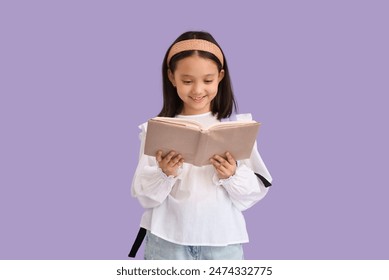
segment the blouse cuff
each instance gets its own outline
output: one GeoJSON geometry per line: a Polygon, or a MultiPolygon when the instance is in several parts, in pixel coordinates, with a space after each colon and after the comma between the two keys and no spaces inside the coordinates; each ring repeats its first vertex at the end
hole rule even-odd
{"type": "Polygon", "coordinates": [[[213,176],[213,180],[214,184],[216,184],[218,186],[223,186],[221,185],[226,186],[231,185],[232,183],[233,178],[235,175],[230,176],[229,178],[223,179],[219,179],[216,173],[213,176]]]}
{"type": "Polygon", "coordinates": [[[179,178],[182,172],[182,167],[183,166],[179,167],[177,174],[177,176],[169,175],[169,176],[164,173],[160,167],[157,167],[158,172],[161,177],[165,180],[167,180],[171,182],[172,182],[179,178]]]}
{"type": "Polygon", "coordinates": [[[218,178],[217,173],[214,173],[213,178],[213,182],[218,186],[229,186],[233,184],[233,182],[234,178],[235,178],[240,166],[240,161],[237,161],[237,167],[234,175],[231,176],[225,179],[219,179],[219,176],[218,178]]]}

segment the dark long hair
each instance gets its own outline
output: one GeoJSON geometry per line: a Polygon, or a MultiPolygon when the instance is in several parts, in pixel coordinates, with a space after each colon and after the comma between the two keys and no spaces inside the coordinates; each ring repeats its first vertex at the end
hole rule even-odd
{"type": "Polygon", "coordinates": [[[219,72],[224,69],[224,76],[218,86],[218,92],[211,104],[211,110],[213,114],[217,116],[217,119],[229,118],[233,111],[237,111],[237,107],[232,88],[227,62],[222,50],[212,35],[206,32],[198,31],[190,31],[184,33],[178,37],[168,49],[164,58],[162,66],[163,88],[163,106],[161,111],[158,116],[167,117],[173,117],[181,113],[183,106],[183,102],[178,96],[176,88],[173,86],[168,77],[168,70],[170,69],[173,74],[174,72],[178,61],[182,59],[194,55],[195,52],[201,57],[213,60],[216,64],[219,72]],[[204,51],[191,50],[178,53],[170,59],[169,66],[167,63],[167,57],[172,46],[179,41],[187,40],[189,39],[203,39],[212,42],[220,48],[223,54],[224,66],[221,65],[221,63],[217,57],[211,53],[204,51]]]}

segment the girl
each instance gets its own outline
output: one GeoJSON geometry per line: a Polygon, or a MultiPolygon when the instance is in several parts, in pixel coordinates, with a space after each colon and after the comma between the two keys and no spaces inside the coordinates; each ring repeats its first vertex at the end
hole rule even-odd
{"type": "MultiPolygon", "coordinates": [[[[185,159],[173,150],[165,155],[159,150],[155,157],[145,156],[143,150],[147,126],[146,122],[140,126],[141,149],[139,163],[134,176],[131,191],[145,209],[141,222],[141,231],[130,255],[134,256],[143,238],[141,233],[146,234],[145,259],[220,259],[243,259],[242,243],[248,242],[248,236],[242,211],[246,210],[265,196],[272,179],[261,158],[255,144],[250,159],[237,162],[228,151],[223,155],[213,155],[208,166],[198,167],[185,163],[185,159]]],[[[230,81],[229,73],[226,59],[219,45],[208,32],[186,32],[177,38],[165,55],[162,68],[163,84],[163,106],[159,116],[193,119],[207,126],[232,117],[236,105],[230,81]]],[[[234,116],[239,120],[252,118],[250,114],[234,116]]]]}

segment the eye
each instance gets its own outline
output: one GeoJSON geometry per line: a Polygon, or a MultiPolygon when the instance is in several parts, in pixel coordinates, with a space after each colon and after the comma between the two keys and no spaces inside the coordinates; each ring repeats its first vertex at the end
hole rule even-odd
{"type": "Polygon", "coordinates": [[[205,80],[205,83],[208,84],[212,83],[214,81],[212,80],[205,80]]]}
{"type": "Polygon", "coordinates": [[[192,83],[192,81],[188,80],[183,80],[183,82],[182,80],[183,84],[188,85],[192,83]]]}

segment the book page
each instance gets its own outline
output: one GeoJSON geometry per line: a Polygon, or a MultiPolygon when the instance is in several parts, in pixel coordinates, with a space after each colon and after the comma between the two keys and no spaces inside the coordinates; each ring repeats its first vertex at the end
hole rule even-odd
{"type": "Polygon", "coordinates": [[[156,117],[151,120],[153,120],[161,122],[166,122],[171,124],[182,125],[190,127],[197,128],[200,130],[208,130],[215,129],[219,127],[228,127],[239,126],[249,124],[257,123],[256,121],[252,120],[231,121],[225,122],[219,122],[211,125],[207,127],[204,126],[200,123],[194,120],[177,118],[163,117],[156,117]]]}
{"type": "Polygon", "coordinates": [[[240,121],[234,121],[222,122],[213,124],[207,128],[208,130],[217,129],[220,127],[232,127],[239,126],[250,125],[259,123],[253,120],[242,120],[240,121]]]}
{"type": "Polygon", "coordinates": [[[204,129],[201,123],[198,122],[194,120],[184,119],[177,118],[161,117],[156,117],[151,120],[154,120],[160,122],[165,122],[171,124],[185,126],[195,128],[199,130],[202,129],[204,129]]]}

